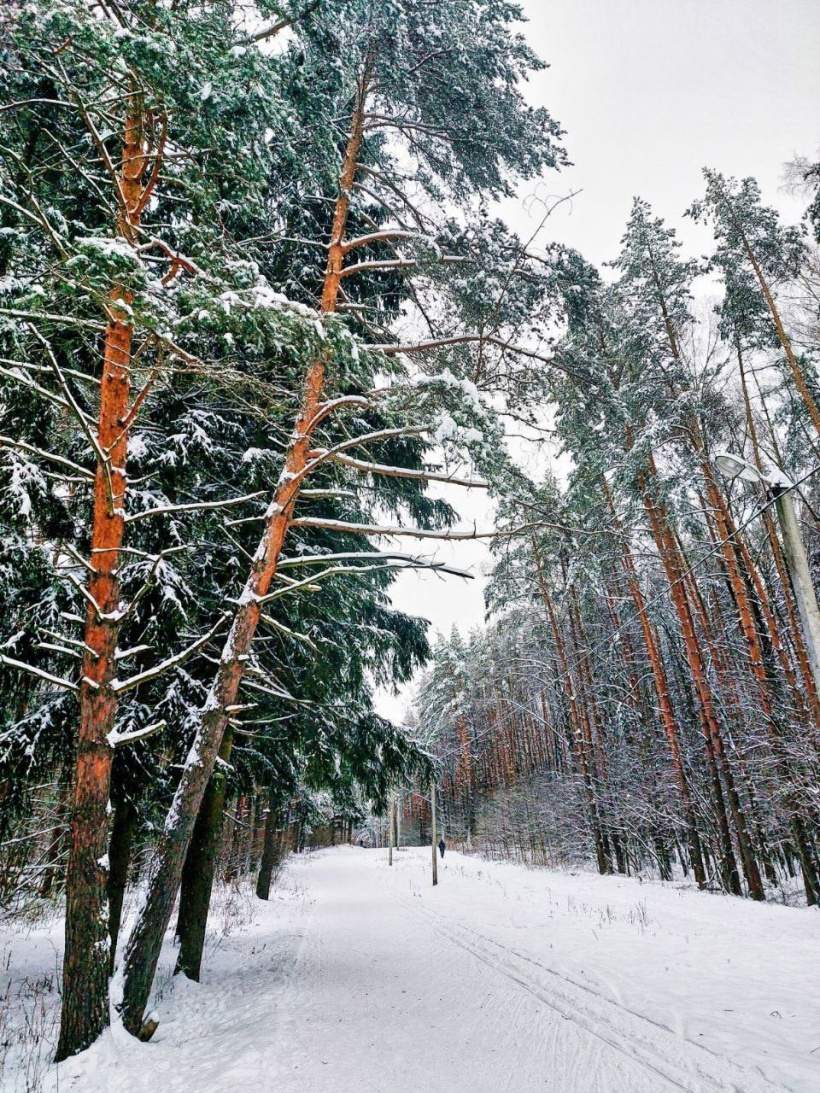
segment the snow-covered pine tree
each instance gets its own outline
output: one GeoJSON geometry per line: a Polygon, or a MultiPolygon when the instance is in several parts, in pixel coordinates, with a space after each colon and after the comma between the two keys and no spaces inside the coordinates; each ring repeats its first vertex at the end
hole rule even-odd
{"type": "MultiPolygon", "coordinates": [[[[417,259],[358,260],[348,265],[347,256],[370,244],[407,237],[404,229],[389,229],[353,239],[346,234],[357,176],[374,169],[367,160],[381,151],[380,163],[400,195],[408,193],[408,179],[401,176],[380,131],[386,128],[401,134],[409,160],[417,165],[412,181],[429,199],[446,197],[466,208],[480,195],[503,192],[506,175],[527,175],[554,161],[555,126],[544,112],[527,108],[516,84],[535,61],[521,39],[508,30],[517,10],[492,4],[456,3],[442,7],[435,22],[420,16],[413,5],[378,8],[349,4],[340,18],[311,21],[347,45],[339,108],[345,101],[353,114],[340,150],[341,164],[320,303],[322,322],[335,313],[343,295],[342,281],[370,269],[416,268],[417,259]],[[432,80],[428,67],[446,65],[451,78],[432,80]],[[463,127],[469,124],[481,138],[469,146],[463,143],[463,127]],[[446,23],[448,49],[438,49],[446,23]],[[525,146],[516,139],[527,128],[530,140],[525,146]],[[396,50],[396,42],[406,42],[407,50],[396,50]]],[[[341,372],[331,351],[317,353],[306,375],[302,402],[265,525],[202,718],[201,726],[150,870],[148,895],[126,949],[123,1013],[126,1028],[138,1034],[164,931],[169,919],[193,825],[242,683],[246,662],[264,605],[288,590],[269,590],[276,573],[285,538],[291,528],[321,527],[354,533],[383,533],[386,528],[317,517],[300,517],[293,513],[306,475],[331,457],[361,472],[423,480],[436,477],[430,472],[409,472],[347,457],[344,450],[383,438],[384,430],[356,435],[332,448],[315,448],[315,437],[338,413],[366,407],[371,399],[350,383],[352,372],[341,372]]],[[[428,430],[416,423],[404,389],[379,398],[380,412],[395,414],[400,405],[404,424],[386,431],[400,436],[428,430]]],[[[432,408],[423,393],[415,408],[429,419],[432,408]]],[[[448,423],[446,438],[457,450],[460,439],[448,423]]],[[[418,529],[409,533],[423,537],[442,533],[418,529]]],[[[453,407],[462,414],[465,407],[456,396],[453,407]]]]}

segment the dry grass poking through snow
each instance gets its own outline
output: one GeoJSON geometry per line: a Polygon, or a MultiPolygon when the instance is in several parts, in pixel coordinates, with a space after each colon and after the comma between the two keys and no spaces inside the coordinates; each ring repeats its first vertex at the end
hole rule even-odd
{"type": "MultiPolygon", "coordinates": [[[[42,1093],[58,1039],[61,988],[62,922],[64,909],[62,899],[28,904],[22,913],[5,915],[0,921],[0,1088],[3,1093],[42,1093]],[[43,950],[50,952],[51,971],[43,971],[43,950]]],[[[251,927],[256,913],[256,901],[250,880],[216,884],[205,942],[204,961],[206,965],[229,938],[251,927]]],[[[173,997],[176,980],[174,976],[175,952],[172,948],[168,958],[160,962],[153,992],[153,1004],[173,997]]],[[[136,903],[133,890],[126,900],[125,913],[128,917],[136,903]]]]}

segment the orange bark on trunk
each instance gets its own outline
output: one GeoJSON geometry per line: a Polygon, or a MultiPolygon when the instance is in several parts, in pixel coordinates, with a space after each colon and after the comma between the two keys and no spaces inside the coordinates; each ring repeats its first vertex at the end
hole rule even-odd
{"type": "Polygon", "coordinates": [[[561,668],[563,687],[569,708],[572,749],[575,755],[581,775],[596,855],[597,866],[601,875],[611,871],[605,848],[584,737],[584,732],[568,663],[564,644],[542,568],[539,550],[533,544],[539,586],[553,634],[561,668]]]}
{"type": "MultiPolygon", "coordinates": [[[[242,593],[201,720],[194,759],[186,765],[149,871],[148,890],[144,909],[130,936],[124,959],[123,1024],[133,1035],[140,1033],[165,931],[169,922],[194,824],[230,717],[230,710],[237,702],[246,662],[263,609],[261,604],[272,583],[311,456],[312,436],[324,415],[325,358],[317,357],[311,364],[305,377],[302,401],[283,470],[268,509],[266,525],[242,593]]],[[[320,310],[324,315],[336,311],[344,256],[344,235],[364,132],[364,114],[370,79],[365,72],[359,86],[341,171],[320,310]]]]}
{"type": "MultiPolygon", "coordinates": [[[[113,751],[108,738],[115,725],[117,698],[111,686],[116,670],[115,656],[122,616],[119,571],[125,512],[127,427],[131,389],[130,372],[133,327],[126,310],[133,297],[120,285],[110,291],[109,319],[105,334],[97,432],[98,459],[94,489],[91,563],[93,568],[88,585],[89,599],[84,636],[85,648],[79,692],[80,722],[78,738],[71,843],[67,875],[66,935],[60,1036],[56,1056],[58,1061],[91,1045],[109,1023],[108,980],[110,959],[106,892],[110,781],[113,751]]],[[[119,177],[120,203],[117,234],[131,244],[136,241],[144,195],[143,177],[146,167],[143,108],[138,96],[132,100],[124,128],[124,147],[119,177]]]]}
{"type": "MultiPolygon", "coordinates": [[[[698,887],[704,887],[706,879],[703,857],[692,798],[687,776],[683,765],[680,746],[680,734],[670,696],[668,681],[657,639],[647,614],[644,598],[631,554],[624,545],[621,555],[621,562],[626,574],[631,596],[638,616],[645,645],[650,662],[656,692],[660,705],[662,721],[669,748],[676,779],[686,820],[693,871],[698,887]]],[[[616,528],[622,534],[622,529],[617,518],[611,493],[608,486],[604,480],[604,490],[616,528]]]]}

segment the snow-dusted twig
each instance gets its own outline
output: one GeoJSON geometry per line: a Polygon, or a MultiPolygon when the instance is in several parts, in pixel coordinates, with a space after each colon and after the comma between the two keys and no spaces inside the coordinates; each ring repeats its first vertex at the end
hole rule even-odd
{"type": "Polygon", "coordinates": [[[82,556],[78,550],[70,542],[63,541],[60,546],[67,553],[79,564],[93,574],[96,570],[92,563],[82,556]]]}
{"type": "Polygon", "coordinates": [[[320,6],[322,0],[312,0],[301,12],[282,19],[244,39],[240,40],[240,45],[250,45],[274,37],[283,30],[308,16],[320,6]]]}
{"type": "Polygon", "coordinates": [[[31,331],[44,348],[49,362],[72,411],[97,459],[105,474],[106,494],[110,510],[113,514],[115,504],[110,455],[103,450],[84,412],[78,403],[64,375],[48,340],[30,325],[31,331]]]}
{"type": "Polygon", "coordinates": [[[308,635],[294,630],[286,626],[269,615],[262,612],[261,620],[287,636],[306,645],[312,650],[318,654],[320,650],[308,635]]]}
{"type": "Polygon", "coordinates": [[[370,401],[366,396],[348,395],[322,403],[318,408],[306,427],[306,431],[310,433],[326,418],[337,410],[349,406],[366,407],[370,405],[370,401]]]}
{"type": "Polygon", "coordinates": [[[418,425],[383,429],[348,439],[328,449],[312,449],[309,460],[300,476],[304,477],[322,463],[349,449],[381,440],[413,435],[419,435],[434,431],[434,425],[418,425]]]}
{"type": "Polygon", "coordinates": [[[363,347],[369,351],[380,351],[388,355],[416,353],[454,345],[476,343],[487,344],[555,366],[564,371],[568,371],[556,359],[492,335],[476,334],[465,334],[434,339],[408,345],[370,344],[363,347]]]}
{"type": "Polygon", "coordinates": [[[489,488],[489,483],[479,479],[464,479],[457,477],[453,474],[410,469],[358,460],[338,452],[331,456],[333,461],[362,472],[414,480],[443,482],[468,488],[489,488]]]}
{"type": "Polygon", "coordinates": [[[224,622],[231,616],[226,611],[220,617],[214,627],[181,652],[138,674],[125,680],[116,680],[111,683],[111,687],[117,694],[121,694],[163,674],[169,670],[183,663],[214,637],[224,622]]]}
{"type": "Polygon", "coordinates": [[[286,595],[301,590],[305,590],[311,585],[316,584],[324,578],[337,575],[349,575],[380,571],[397,567],[402,563],[389,562],[384,564],[370,565],[358,567],[342,566],[333,566],[300,581],[291,582],[283,588],[279,588],[259,599],[258,603],[265,604],[286,595]]]}
{"type": "Polygon", "coordinates": [[[113,748],[152,736],[164,729],[168,725],[164,719],[140,729],[122,733],[112,730],[106,738],[110,746],[113,748]]]}
{"type": "Polygon", "coordinates": [[[65,467],[86,479],[94,481],[94,473],[62,456],[44,450],[31,445],[26,442],[5,436],[0,436],[0,447],[7,447],[14,448],[65,467]]]}
{"type": "Polygon", "coordinates": [[[448,530],[440,531],[394,526],[359,524],[327,518],[300,517],[293,520],[290,526],[317,528],[368,535],[405,536],[422,539],[453,540],[473,540],[512,535],[512,531],[497,530],[481,531],[474,529],[470,531],[456,531],[448,530]]]}
{"type": "Polygon", "coordinates": [[[325,578],[338,575],[360,575],[366,573],[400,569],[424,569],[440,573],[470,578],[470,574],[442,563],[417,560],[406,561],[400,560],[388,560],[375,564],[356,566],[333,566],[300,581],[293,582],[284,588],[276,589],[258,601],[264,604],[299,590],[313,590],[312,587],[325,578]]]}
{"type": "Polygon", "coordinates": [[[177,512],[199,511],[223,508],[258,499],[267,495],[267,491],[258,491],[251,494],[231,499],[226,499],[213,502],[199,502],[185,503],[177,505],[161,506],[129,514],[125,518],[125,522],[134,522],[141,519],[158,515],[165,515],[177,512]]]}
{"type": "Polygon", "coordinates": [[[388,241],[396,239],[424,239],[419,233],[403,229],[386,229],[351,239],[344,243],[342,247],[343,254],[352,250],[375,242],[388,241]]]}
{"type": "Polygon", "coordinates": [[[55,314],[48,312],[26,311],[18,309],[0,307],[0,315],[34,321],[47,321],[69,326],[90,328],[99,333],[105,331],[105,324],[99,321],[82,319],[76,316],[55,314]]]}
{"type": "Polygon", "coordinates": [[[28,672],[56,686],[76,692],[78,688],[76,684],[36,667],[9,657],[4,654],[0,653],[0,663],[4,664],[8,667],[28,672]]]}
{"type": "MultiPolygon", "coordinates": [[[[343,552],[321,555],[304,555],[296,557],[283,559],[278,563],[278,570],[285,568],[299,566],[305,564],[325,564],[336,561],[392,559],[412,563],[414,568],[420,568],[433,567],[436,563],[414,555],[404,553],[385,551],[354,552],[343,552]]],[[[470,577],[471,575],[465,572],[464,576],[470,577]]]]}

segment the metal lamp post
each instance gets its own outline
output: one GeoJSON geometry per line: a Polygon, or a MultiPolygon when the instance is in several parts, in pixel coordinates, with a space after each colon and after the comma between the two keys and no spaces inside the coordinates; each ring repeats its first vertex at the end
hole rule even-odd
{"type": "Polygon", "coordinates": [[[767,478],[740,456],[726,451],[715,455],[714,462],[725,477],[760,483],[774,500],[784,545],[784,551],[791,578],[803,630],[809,660],[817,689],[820,694],[820,611],[813,584],[808,560],[791,494],[792,483],[780,473],[774,478],[767,478]]]}

